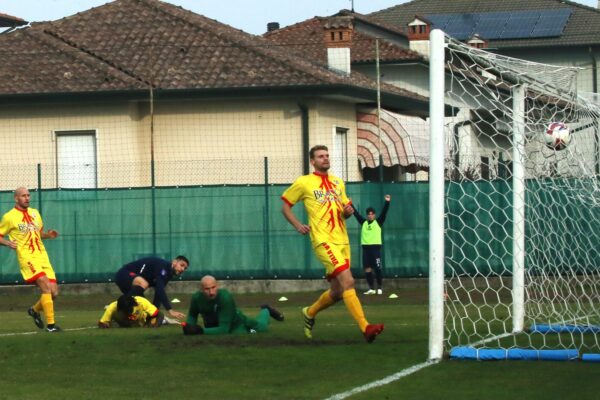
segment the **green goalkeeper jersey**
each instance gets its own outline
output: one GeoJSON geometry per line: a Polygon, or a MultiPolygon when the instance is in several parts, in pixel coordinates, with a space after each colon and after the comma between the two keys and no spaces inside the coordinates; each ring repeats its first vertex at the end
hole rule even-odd
{"type": "Polygon", "coordinates": [[[237,308],[233,297],[229,291],[220,287],[217,291],[217,296],[213,299],[208,298],[200,291],[195,293],[192,297],[186,321],[188,325],[197,325],[198,316],[201,315],[204,323],[204,334],[208,334],[245,333],[258,328],[257,321],[253,318],[248,318],[237,308]]]}

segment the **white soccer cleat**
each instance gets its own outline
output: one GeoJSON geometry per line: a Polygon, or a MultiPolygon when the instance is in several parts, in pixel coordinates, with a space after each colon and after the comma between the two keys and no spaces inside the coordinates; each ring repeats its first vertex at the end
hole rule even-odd
{"type": "Polygon", "coordinates": [[[377,295],[382,295],[383,293],[382,289],[377,289],[377,295]]]}
{"type": "Polygon", "coordinates": [[[376,293],[377,292],[373,289],[370,289],[368,290],[362,294],[368,295],[372,295],[376,293]]]}

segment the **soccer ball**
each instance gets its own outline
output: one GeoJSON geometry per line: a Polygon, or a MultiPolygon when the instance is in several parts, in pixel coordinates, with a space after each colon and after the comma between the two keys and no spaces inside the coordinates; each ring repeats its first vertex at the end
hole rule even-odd
{"type": "Polygon", "coordinates": [[[571,141],[570,130],[564,123],[560,122],[552,122],[548,127],[544,136],[545,145],[554,150],[562,150],[566,148],[571,141]]]}

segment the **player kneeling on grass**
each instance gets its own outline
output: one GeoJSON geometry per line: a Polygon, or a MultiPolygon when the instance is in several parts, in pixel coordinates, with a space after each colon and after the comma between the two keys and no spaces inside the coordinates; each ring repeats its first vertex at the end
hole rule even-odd
{"type": "Polygon", "coordinates": [[[160,327],[164,322],[164,315],[150,302],[146,298],[139,296],[122,295],[115,301],[110,304],[106,309],[98,324],[98,328],[109,328],[115,325],[126,328],[133,327],[160,327]]]}
{"type": "Polygon", "coordinates": [[[254,318],[247,317],[237,308],[232,295],[228,290],[219,288],[216,279],[210,275],[206,275],[200,281],[201,290],[193,294],[186,321],[182,323],[183,333],[187,335],[200,334],[210,334],[215,335],[233,333],[254,333],[268,331],[270,317],[278,321],[283,321],[285,317],[282,313],[268,305],[262,305],[259,314],[254,318]],[[203,319],[204,327],[197,325],[198,315],[203,319]]]}

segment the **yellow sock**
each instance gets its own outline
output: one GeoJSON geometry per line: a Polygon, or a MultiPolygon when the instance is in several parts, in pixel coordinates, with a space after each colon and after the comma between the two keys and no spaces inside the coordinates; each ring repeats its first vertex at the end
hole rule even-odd
{"type": "Polygon", "coordinates": [[[327,308],[332,305],[337,301],[331,298],[330,294],[330,290],[323,292],[316,302],[309,307],[307,311],[308,316],[312,318],[319,312],[327,308]]]}
{"type": "Polygon", "coordinates": [[[34,303],[36,304],[32,306],[33,311],[37,312],[39,313],[43,311],[42,302],[41,304],[41,299],[37,301],[39,302],[34,303]]]}
{"type": "Polygon", "coordinates": [[[356,294],[355,289],[351,289],[343,292],[343,299],[346,306],[348,310],[359,326],[360,330],[364,333],[367,325],[368,325],[368,321],[366,320],[362,306],[356,294]]]}
{"type": "Polygon", "coordinates": [[[41,295],[41,297],[40,302],[42,306],[44,314],[45,314],[47,324],[50,325],[55,323],[54,314],[54,309],[52,295],[49,293],[45,293],[41,295]]]}

